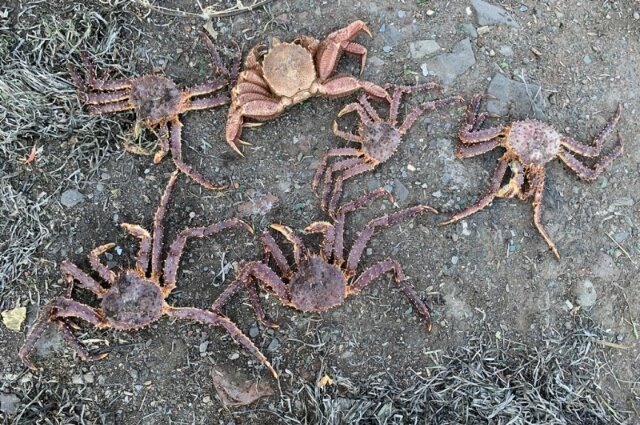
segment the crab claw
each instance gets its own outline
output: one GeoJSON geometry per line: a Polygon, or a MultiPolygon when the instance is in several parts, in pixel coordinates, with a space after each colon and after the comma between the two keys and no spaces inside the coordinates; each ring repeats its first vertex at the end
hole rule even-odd
{"type": "Polygon", "coordinates": [[[357,20],[345,27],[330,33],[321,43],[315,56],[319,78],[323,80],[327,79],[334,71],[343,52],[361,56],[361,75],[366,62],[367,55],[367,51],[365,47],[357,43],[350,41],[361,32],[365,32],[371,37],[371,32],[363,21],[357,20]]]}

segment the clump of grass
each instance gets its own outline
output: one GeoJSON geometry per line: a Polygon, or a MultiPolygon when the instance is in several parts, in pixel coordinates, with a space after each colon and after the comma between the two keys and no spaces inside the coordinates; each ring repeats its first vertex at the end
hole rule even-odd
{"type": "MultiPolygon", "coordinates": [[[[116,135],[125,134],[120,121],[122,117],[91,116],[81,107],[68,75],[66,65],[76,57],[79,49],[86,49],[92,53],[98,66],[111,62],[129,64],[136,34],[132,23],[137,17],[128,11],[126,1],[112,0],[110,5],[91,6],[79,3],[61,7],[44,2],[27,3],[22,10],[0,17],[0,162],[0,263],[0,293],[21,277],[24,271],[33,266],[33,255],[50,234],[44,222],[49,200],[70,183],[80,186],[97,171],[101,163],[115,148],[116,135]],[[26,165],[24,161],[32,152],[36,153],[34,160],[26,165]],[[47,188],[46,194],[42,194],[42,185],[47,188]],[[34,190],[36,180],[40,189],[34,190]]],[[[111,69],[119,67],[108,64],[111,69]]]]}
{"type": "Polygon", "coordinates": [[[444,363],[432,369],[429,377],[414,375],[414,383],[407,387],[401,387],[385,374],[371,377],[370,381],[358,387],[346,379],[337,379],[336,385],[323,388],[305,383],[296,393],[285,396],[276,414],[288,424],[312,423],[317,424],[487,424],[626,424],[629,415],[618,410],[611,396],[600,387],[600,371],[607,358],[594,345],[594,340],[604,340],[602,331],[587,318],[579,317],[573,330],[565,333],[555,332],[540,346],[529,346],[488,335],[477,336],[470,339],[467,345],[443,356],[444,363]]]}

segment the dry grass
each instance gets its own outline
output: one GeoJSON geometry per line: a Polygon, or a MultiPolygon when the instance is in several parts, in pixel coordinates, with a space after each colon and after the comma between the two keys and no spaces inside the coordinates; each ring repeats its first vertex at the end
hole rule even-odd
{"type": "Polygon", "coordinates": [[[126,10],[126,2],[115,1],[111,4],[89,10],[83,3],[56,9],[47,2],[28,3],[19,11],[14,11],[0,21],[0,116],[0,222],[0,289],[0,295],[21,277],[25,270],[33,265],[32,257],[49,235],[46,223],[47,208],[53,196],[69,184],[79,187],[94,174],[105,157],[115,149],[116,135],[125,133],[117,118],[89,116],[79,104],[73,86],[68,80],[66,64],[76,56],[79,48],[85,48],[92,52],[99,66],[107,61],[128,64],[133,50],[131,41],[136,35],[131,24],[135,16],[126,10]],[[32,190],[35,179],[48,186],[45,192],[32,190]],[[32,152],[36,153],[35,161],[25,165],[25,160],[32,152]],[[129,42],[123,42],[122,37],[127,37],[129,42]]]}
{"type": "Polygon", "coordinates": [[[628,413],[619,411],[611,396],[600,388],[601,371],[607,364],[606,350],[594,344],[594,339],[606,340],[601,329],[585,317],[577,317],[574,329],[568,332],[553,332],[541,346],[533,347],[488,335],[472,337],[466,346],[444,356],[442,364],[430,370],[429,378],[414,374],[411,386],[402,387],[386,374],[373,376],[369,382],[357,386],[347,379],[338,378],[336,384],[323,389],[305,382],[299,390],[285,396],[275,413],[288,424],[452,424],[624,424],[628,423],[628,413]]]}

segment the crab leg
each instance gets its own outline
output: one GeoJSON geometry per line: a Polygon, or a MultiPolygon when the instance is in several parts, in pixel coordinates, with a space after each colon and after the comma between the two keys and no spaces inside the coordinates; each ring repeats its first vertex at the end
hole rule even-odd
{"type": "MultiPolygon", "coordinates": [[[[320,44],[315,57],[319,76],[321,80],[327,79],[334,70],[343,50],[347,50],[352,42],[350,40],[356,36],[359,32],[364,32],[371,36],[371,32],[363,21],[357,20],[345,27],[337,30],[329,34],[320,44]]],[[[361,62],[361,73],[366,62],[366,49],[360,45],[361,49],[354,47],[348,52],[357,55],[362,55],[361,62]]]]}
{"type": "Polygon", "coordinates": [[[492,202],[496,195],[500,187],[508,166],[508,159],[505,154],[499,161],[495,172],[490,181],[490,184],[486,195],[471,206],[464,210],[453,215],[450,219],[438,224],[444,225],[453,223],[471,215],[476,212],[484,208],[492,202]]]}
{"type": "Polygon", "coordinates": [[[171,317],[196,321],[224,328],[234,340],[258,359],[271,373],[277,380],[278,374],[268,360],[246,335],[232,322],[227,318],[209,311],[188,307],[180,308],[165,306],[165,313],[171,317]]]}
{"type": "Polygon", "coordinates": [[[83,347],[62,318],[72,317],[76,317],[86,321],[99,328],[106,328],[106,322],[96,311],[85,305],[66,298],[58,297],[53,299],[43,307],[37,322],[33,326],[24,344],[19,351],[19,355],[25,365],[31,369],[37,369],[29,357],[29,353],[33,348],[38,339],[40,338],[50,323],[56,323],[70,347],[76,351],[83,360],[98,360],[103,358],[108,354],[91,354],[83,347]]]}
{"type": "Polygon", "coordinates": [[[228,83],[222,79],[217,79],[188,88],[184,90],[183,95],[186,99],[196,96],[200,96],[212,93],[224,87],[228,83]]]}
{"type": "Polygon", "coordinates": [[[380,122],[381,120],[371,105],[366,109],[363,104],[365,102],[369,103],[366,99],[366,95],[362,95],[360,98],[361,103],[355,102],[351,103],[347,105],[338,113],[338,117],[341,117],[349,113],[356,111],[363,123],[368,124],[372,124],[374,120],[376,122],[380,122]]]}
{"type": "Polygon", "coordinates": [[[476,144],[470,145],[465,145],[461,144],[455,149],[454,154],[458,159],[462,159],[474,157],[488,152],[497,147],[501,145],[497,140],[493,139],[485,142],[481,142],[476,144]]]}
{"type": "Polygon", "coordinates": [[[362,140],[355,134],[341,130],[339,128],[338,124],[335,120],[332,125],[332,130],[334,134],[335,135],[348,141],[355,143],[362,144],[362,140]]]}
{"type": "Polygon", "coordinates": [[[504,127],[497,127],[481,130],[478,129],[479,125],[478,122],[482,123],[486,117],[484,113],[479,115],[479,108],[483,95],[474,95],[467,109],[467,117],[465,125],[459,130],[459,137],[461,142],[467,144],[471,144],[488,141],[499,136],[503,135],[506,130],[504,127]]]}
{"type": "Polygon", "coordinates": [[[96,281],[74,264],[67,260],[65,260],[61,263],[60,270],[63,278],[67,284],[65,295],[70,298],[72,292],[74,279],[79,282],[81,287],[90,291],[99,298],[103,297],[107,291],[96,281]]]}
{"type": "Polygon", "coordinates": [[[108,103],[103,105],[90,105],[87,109],[90,114],[94,115],[105,114],[109,113],[122,111],[129,110],[133,109],[133,107],[128,100],[122,101],[112,103],[108,103]]]}
{"type": "Polygon", "coordinates": [[[264,325],[272,329],[280,328],[278,324],[268,319],[260,302],[258,294],[254,282],[247,282],[246,285],[249,300],[256,314],[257,319],[264,325]]]}
{"type": "Polygon", "coordinates": [[[98,274],[101,278],[111,284],[114,284],[116,279],[116,274],[112,271],[108,269],[108,267],[101,263],[98,257],[105,252],[115,246],[115,243],[109,243],[98,247],[94,249],[89,253],[88,258],[91,266],[98,274]]]}
{"type": "Polygon", "coordinates": [[[321,233],[323,236],[322,248],[321,252],[324,259],[327,261],[331,259],[333,248],[334,247],[336,234],[334,225],[328,222],[321,221],[323,222],[315,222],[311,224],[305,228],[305,232],[310,233],[321,233]]]}
{"type": "Polygon", "coordinates": [[[400,103],[402,95],[424,90],[431,90],[435,89],[442,90],[441,86],[437,84],[432,82],[427,83],[419,84],[412,86],[396,86],[393,92],[391,106],[390,104],[389,122],[395,127],[397,120],[400,103]]]}
{"type": "Polygon", "coordinates": [[[181,130],[182,124],[177,118],[170,121],[170,133],[171,135],[170,144],[173,160],[177,168],[192,179],[204,187],[211,190],[223,190],[227,185],[219,185],[212,183],[190,166],[184,163],[182,159],[181,136],[181,130]]]}
{"type": "Polygon", "coordinates": [[[423,212],[427,211],[437,213],[435,209],[425,205],[420,205],[412,207],[387,215],[371,220],[365,227],[359,235],[352,247],[347,260],[346,272],[347,276],[352,276],[356,274],[356,270],[363,251],[376,229],[380,227],[387,227],[423,212]]]}
{"type": "Polygon", "coordinates": [[[328,97],[340,97],[349,95],[361,89],[372,96],[380,99],[384,99],[391,103],[391,99],[385,89],[371,82],[357,79],[357,78],[350,75],[340,75],[331,78],[323,82],[318,89],[318,93],[319,93],[328,97]]]}
{"type": "Polygon", "coordinates": [[[162,290],[166,296],[171,293],[176,287],[176,276],[180,260],[185,244],[189,238],[202,238],[211,236],[227,229],[238,228],[244,228],[252,234],[254,230],[245,222],[236,218],[232,218],[206,227],[201,227],[187,228],[180,232],[169,248],[167,256],[164,265],[164,278],[165,284],[162,290]]]}
{"type": "Polygon", "coordinates": [[[358,293],[366,286],[373,281],[387,272],[392,271],[394,276],[394,280],[403,292],[412,303],[422,316],[424,316],[427,322],[427,330],[430,331],[432,326],[431,318],[428,307],[420,298],[416,291],[412,287],[407,284],[406,279],[400,265],[397,261],[391,259],[387,259],[374,265],[363,272],[352,284],[347,287],[347,296],[358,293]]]}
{"type": "Polygon", "coordinates": [[[278,324],[273,322],[266,317],[257,293],[254,282],[247,280],[248,278],[239,277],[231,283],[220,295],[214,302],[211,308],[212,311],[222,314],[222,308],[233,295],[239,291],[242,286],[246,287],[248,293],[248,297],[253,308],[256,314],[257,319],[266,326],[273,329],[280,328],[278,324]]]}
{"type": "Polygon", "coordinates": [[[291,270],[286,258],[274,239],[269,232],[265,230],[261,235],[261,240],[263,245],[264,255],[264,260],[265,264],[268,263],[270,256],[272,257],[283,275],[287,276],[291,274],[291,270]]]}
{"type": "Polygon", "coordinates": [[[164,227],[163,223],[171,196],[177,180],[178,174],[177,170],[171,175],[154,216],[153,227],[153,233],[151,257],[151,278],[155,280],[159,279],[161,272],[162,253],[164,234],[164,227]]]}
{"type": "Polygon", "coordinates": [[[437,110],[449,106],[460,104],[464,104],[465,102],[464,98],[457,96],[447,98],[423,103],[418,106],[410,113],[406,116],[404,121],[399,130],[401,134],[405,134],[412,126],[422,113],[429,110],[437,110]]]}
{"type": "Polygon", "coordinates": [[[586,180],[591,181],[596,179],[612,161],[622,154],[623,150],[622,141],[619,133],[617,137],[617,142],[612,152],[608,155],[601,158],[598,161],[592,168],[588,167],[578,160],[574,155],[567,151],[561,150],[558,154],[559,158],[580,177],[586,180]]]}
{"type": "Polygon", "coordinates": [[[86,104],[93,105],[97,105],[101,104],[114,103],[125,100],[128,102],[129,94],[129,90],[118,90],[118,91],[99,93],[85,93],[84,95],[85,99],[84,100],[86,104]]]}
{"type": "Polygon", "coordinates": [[[533,202],[534,214],[534,224],[556,257],[560,259],[559,253],[554,243],[541,222],[541,214],[542,202],[544,191],[544,169],[540,167],[533,177],[530,183],[535,189],[533,202]]]}
{"type": "Polygon", "coordinates": [[[341,208],[337,210],[335,222],[335,230],[334,259],[337,264],[340,265],[344,262],[344,227],[346,214],[352,212],[369,204],[378,198],[385,197],[391,202],[393,202],[393,197],[388,191],[383,188],[379,188],[360,197],[355,200],[343,205],[341,208]]]}
{"type": "Polygon", "coordinates": [[[332,194],[328,203],[328,211],[330,215],[333,215],[337,207],[342,191],[343,182],[352,177],[354,177],[365,172],[374,170],[376,165],[376,164],[369,162],[363,162],[360,164],[355,165],[346,170],[336,178],[332,194]]]}
{"type": "Polygon", "coordinates": [[[145,276],[149,265],[149,257],[152,244],[152,240],[151,236],[147,230],[138,225],[134,225],[122,222],[121,227],[127,231],[131,235],[141,240],[136,261],[136,270],[140,276],[145,276]]]}
{"type": "Polygon", "coordinates": [[[225,94],[221,94],[214,97],[204,98],[192,100],[187,101],[185,107],[185,111],[197,110],[201,110],[214,108],[223,105],[227,104],[231,101],[225,94]]]}
{"type": "Polygon", "coordinates": [[[580,155],[588,157],[595,157],[599,155],[603,146],[604,141],[609,135],[618,121],[621,114],[621,106],[619,103],[615,112],[609,119],[606,125],[594,140],[593,146],[585,145],[567,136],[563,136],[561,139],[561,144],[571,151],[580,155]]]}
{"type": "Polygon", "coordinates": [[[169,131],[167,123],[160,124],[157,136],[160,147],[159,151],[155,153],[153,160],[156,164],[160,162],[166,155],[170,151],[169,135],[169,131]]]}
{"type": "Polygon", "coordinates": [[[272,224],[270,227],[275,230],[282,234],[293,246],[295,263],[298,264],[300,263],[303,257],[307,256],[308,252],[302,241],[295,233],[292,229],[286,226],[279,224],[272,224]]]}
{"type": "Polygon", "coordinates": [[[131,87],[131,81],[128,79],[111,80],[103,79],[97,79],[94,65],[92,63],[87,52],[85,51],[81,51],[81,57],[85,71],[86,83],[92,88],[96,90],[101,90],[110,91],[126,89],[131,87]]]}
{"type": "MultiPolygon", "coordinates": [[[[315,190],[318,186],[327,166],[327,164],[329,157],[346,156],[359,156],[360,152],[354,148],[335,148],[329,150],[321,160],[312,181],[312,188],[315,190]]],[[[334,127],[336,125],[334,121],[334,127]]]]}
{"type": "Polygon", "coordinates": [[[358,157],[342,160],[337,162],[328,167],[325,173],[324,185],[322,193],[321,202],[321,209],[326,210],[328,205],[331,198],[331,194],[336,189],[332,189],[333,181],[333,173],[335,172],[344,170],[364,163],[364,159],[358,157]]]}
{"type": "Polygon", "coordinates": [[[102,359],[108,356],[108,353],[96,353],[94,354],[90,353],[86,347],[82,345],[78,339],[73,333],[67,324],[67,323],[61,320],[57,320],[55,323],[57,324],[59,329],[68,345],[75,351],[82,360],[87,361],[97,361],[102,359]]]}

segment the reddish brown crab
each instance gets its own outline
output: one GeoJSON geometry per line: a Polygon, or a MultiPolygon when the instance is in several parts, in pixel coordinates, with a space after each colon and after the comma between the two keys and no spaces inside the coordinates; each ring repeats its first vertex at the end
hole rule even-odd
{"type": "Polygon", "coordinates": [[[335,120],[333,124],[333,131],[335,135],[345,140],[359,144],[360,148],[342,148],[330,149],[320,162],[312,183],[312,188],[317,189],[324,173],[325,178],[321,198],[321,208],[332,214],[336,208],[342,191],[342,185],[344,181],[359,174],[373,170],[379,164],[386,161],[394,154],[401,142],[402,136],[407,132],[423,112],[430,110],[437,110],[444,107],[464,103],[464,98],[457,96],[422,103],[414,108],[405,118],[400,126],[397,121],[399,108],[402,95],[422,90],[442,89],[436,83],[426,83],[413,86],[396,86],[392,96],[388,119],[384,120],[380,117],[368,100],[366,94],[361,95],[359,102],[350,103],[338,113],[338,118],[350,112],[357,112],[361,120],[355,134],[340,130],[335,120]],[[336,162],[332,166],[327,167],[329,157],[353,157],[336,162]],[[333,172],[343,172],[336,178],[334,183],[333,172]]]}
{"type": "MultiPolygon", "coordinates": [[[[95,69],[86,52],[82,52],[81,56],[85,72],[85,81],[70,63],[68,68],[81,100],[89,105],[89,112],[95,115],[128,110],[134,110],[136,114],[136,128],[143,128],[151,130],[157,135],[160,149],[154,156],[154,163],[159,163],[170,150],[177,168],[204,187],[213,190],[224,189],[226,185],[211,182],[182,160],[181,133],[182,125],[178,116],[186,111],[209,109],[229,103],[227,94],[210,95],[228,84],[228,79],[221,78],[181,91],[174,82],[166,77],[158,75],[146,75],[134,78],[117,80],[97,79],[95,69]]],[[[223,67],[218,54],[210,39],[202,34],[214,59],[214,65],[219,72],[230,79],[235,79],[232,73],[223,67]]]]}
{"type": "Polygon", "coordinates": [[[351,40],[362,31],[371,34],[365,23],[358,20],[330,34],[321,42],[309,36],[300,36],[288,43],[273,39],[271,48],[264,54],[264,45],[258,45],[252,48],[247,56],[244,69],[239,75],[236,86],[232,90],[231,99],[226,128],[226,141],[238,153],[242,155],[238,146],[243,125],[244,117],[263,121],[275,118],[284,112],[286,108],[317,95],[332,97],[345,96],[362,89],[376,97],[391,100],[384,89],[370,82],[361,80],[349,75],[332,76],[343,52],[361,56],[361,68],[365,66],[367,51],[365,47],[351,40]]]}
{"type": "Polygon", "coordinates": [[[123,228],[131,235],[141,240],[135,268],[116,273],[108,269],[97,257],[116,245],[110,242],[91,251],[88,257],[91,267],[110,287],[105,288],[76,265],[66,260],[61,264],[61,272],[68,286],[64,297],[56,297],[45,305],[38,320],[33,326],[19,354],[25,365],[35,370],[35,366],[29,358],[29,353],[50,323],[56,325],[69,345],[84,360],[100,360],[107,354],[92,354],[83,346],[72,332],[68,323],[69,318],[78,318],[88,322],[98,328],[110,328],[127,331],[143,328],[157,321],[164,315],[175,318],[194,320],[215,326],[223,327],[233,339],[256,357],[276,376],[276,372],[263,354],[227,317],[210,311],[187,307],[181,308],[170,306],[165,300],[175,288],[178,266],[184,246],[189,238],[209,237],[225,229],[244,228],[252,233],[252,228],[244,222],[234,218],[205,227],[188,228],[180,232],[169,248],[169,252],[162,267],[161,253],[163,242],[163,220],[171,194],[177,178],[177,170],[170,179],[154,218],[153,235],[138,225],[122,224],[123,228]],[[100,300],[100,307],[94,308],[71,299],[74,281],[78,282],[82,288],[89,290],[100,300]]]}
{"type": "Polygon", "coordinates": [[[371,282],[385,273],[391,271],[397,284],[427,322],[427,328],[431,330],[431,320],[428,308],[413,289],[407,283],[400,265],[397,261],[389,259],[379,262],[358,275],[357,270],[359,261],[367,243],[377,228],[389,226],[426,211],[437,212],[431,207],[420,205],[377,218],[369,222],[359,235],[347,257],[345,265],[343,239],[345,215],[383,196],[392,201],[391,195],[385,189],[379,189],[342,206],[337,210],[334,222],[314,222],[304,230],[310,233],[322,233],[323,241],[319,254],[311,253],[291,228],[281,225],[270,226],[283,235],[292,244],[296,270],[292,270],[282,252],[269,232],[265,231],[262,236],[262,241],[265,252],[265,262],[256,261],[245,264],[238,277],[220,296],[213,305],[212,310],[218,313],[226,301],[245,284],[254,305],[258,319],[269,327],[278,326],[265,318],[264,312],[256,301],[255,288],[251,280],[256,279],[259,284],[274,293],[284,305],[306,312],[321,312],[340,305],[346,297],[358,293],[371,282]],[[272,257],[282,277],[272,270],[267,263],[272,257]]]}
{"type": "Polygon", "coordinates": [[[599,158],[592,168],[585,165],[575,157],[573,153],[587,157],[599,157],[605,140],[620,118],[621,108],[619,104],[613,115],[595,139],[593,146],[584,145],[570,137],[562,135],[549,125],[537,120],[516,121],[510,125],[479,130],[487,115],[478,112],[482,96],[476,94],[468,108],[466,122],[460,131],[459,137],[462,143],[454,152],[459,159],[472,157],[485,153],[497,147],[502,147],[506,149],[490,182],[488,193],[473,205],[440,224],[453,223],[478,211],[490,204],[495,197],[504,198],[517,197],[523,201],[533,196],[534,222],[536,227],[556,256],[560,257],[555,245],[541,223],[541,212],[544,189],[545,164],[557,157],[580,177],[586,180],[595,180],[612,161],[623,153],[622,138],[617,134],[617,143],[609,154],[599,158]],[[503,185],[503,179],[508,169],[511,174],[507,182],[503,185]]]}

